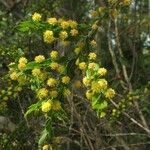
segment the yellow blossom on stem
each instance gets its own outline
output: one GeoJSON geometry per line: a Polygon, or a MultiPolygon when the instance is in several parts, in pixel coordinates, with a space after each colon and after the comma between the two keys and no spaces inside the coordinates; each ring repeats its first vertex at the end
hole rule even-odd
{"type": "Polygon", "coordinates": [[[53,60],[54,60],[58,58],[58,52],[56,51],[51,51],[50,56],[53,60]]]}
{"type": "Polygon", "coordinates": [[[87,92],[86,90],[86,98],[89,100],[91,100],[93,95],[91,91],[90,93],[89,89],[87,92]]]}
{"type": "Polygon", "coordinates": [[[25,64],[27,63],[27,59],[25,57],[22,57],[19,59],[19,63],[22,64],[22,63],[25,64]]]}
{"type": "Polygon", "coordinates": [[[105,68],[99,68],[98,71],[98,75],[102,76],[106,75],[107,71],[105,68]]]}
{"type": "Polygon", "coordinates": [[[19,76],[18,75],[16,72],[12,72],[10,75],[11,80],[17,80],[19,76]]]}
{"type": "Polygon", "coordinates": [[[85,70],[87,66],[85,62],[81,62],[80,64],[79,62],[79,69],[81,70],[85,70]]]}
{"type": "Polygon", "coordinates": [[[76,47],[74,51],[76,54],[77,55],[80,53],[81,49],[80,47],[76,47]]]}
{"type": "Polygon", "coordinates": [[[48,102],[43,102],[42,107],[41,105],[41,110],[46,113],[50,111],[52,108],[52,101],[50,100],[46,101],[48,102]]]}
{"type": "Polygon", "coordinates": [[[43,88],[39,90],[37,94],[39,98],[44,98],[48,96],[48,90],[45,88],[43,88]]]}
{"type": "Polygon", "coordinates": [[[56,111],[60,110],[61,109],[61,105],[60,101],[57,100],[53,102],[52,109],[56,111]]]}
{"type": "Polygon", "coordinates": [[[98,82],[99,88],[102,89],[106,89],[108,84],[108,82],[104,79],[100,79],[98,82]]]}
{"type": "Polygon", "coordinates": [[[69,23],[67,21],[63,21],[61,22],[61,26],[63,29],[67,29],[69,27],[69,23]]]}
{"type": "Polygon", "coordinates": [[[78,23],[76,21],[70,20],[68,22],[70,27],[73,29],[77,28],[78,23]]]}
{"type": "Polygon", "coordinates": [[[63,40],[64,40],[68,37],[68,33],[65,31],[61,31],[59,35],[60,39],[63,40]]]}
{"type": "Polygon", "coordinates": [[[86,77],[84,77],[82,81],[83,83],[86,87],[90,85],[90,79],[89,79],[86,77]]]}
{"type": "Polygon", "coordinates": [[[45,59],[46,58],[42,55],[39,55],[34,58],[36,59],[34,59],[36,63],[40,63],[44,61],[45,59]]]}
{"type": "Polygon", "coordinates": [[[50,96],[54,98],[56,98],[58,96],[58,92],[54,90],[50,92],[50,96]]]}
{"type": "Polygon", "coordinates": [[[57,82],[57,80],[53,78],[49,78],[47,81],[47,85],[51,87],[52,87],[56,86],[57,82]]]}
{"type": "Polygon", "coordinates": [[[95,60],[97,56],[96,54],[91,52],[90,54],[89,52],[89,59],[91,60],[95,60]]]}
{"type": "Polygon", "coordinates": [[[107,89],[107,91],[105,93],[105,97],[108,98],[113,98],[115,95],[115,91],[111,88],[107,89]]]}
{"type": "Polygon", "coordinates": [[[35,21],[41,21],[42,16],[40,16],[42,15],[36,12],[32,15],[32,20],[35,21]]]}
{"type": "Polygon", "coordinates": [[[97,47],[97,44],[95,40],[92,40],[90,43],[92,47],[95,47],[93,48],[97,47]]]}
{"type": "Polygon", "coordinates": [[[65,69],[66,68],[62,65],[59,65],[57,69],[58,73],[62,74],[63,72],[64,74],[65,69]]]}
{"type": "Polygon", "coordinates": [[[95,22],[92,26],[93,31],[94,30],[98,29],[98,27],[96,23],[95,22]]]}
{"type": "Polygon", "coordinates": [[[92,17],[97,17],[98,16],[98,12],[96,11],[92,11],[91,14],[92,17]]]}
{"type": "Polygon", "coordinates": [[[52,62],[50,65],[50,68],[53,70],[58,70],[59,66],[60,65],[56,62],[52,62]]]}
{"type": "Polygon", "coordinates": [[[19,63],[18,65],[18,69],[22,71],[23,70],[26,68],[26,63],[19,63]]]}
{"type": "Polygon", "coordinates": [[[46,43],[52,43],[55,39],[53,35],[53,31],[47,30],[46,30],[43,35],[44,41],[46,43]]]}
{"type": "Polygon", "coordinates": [[[44,145],[42,148],[42,150],[49,150],[49,145],[44,145]]]}
{"type": "Polygon", "coordinates": [[[47,21],[49,24],[53,25],[57,24],[57,19],[54,17],[50,18],[48,18],[47,21]]]}
{"type": "Polygon", "coordinates": [[[32,75],[35,76],[40,76],[41,74],[41,70],[38,68],[36,68],[32,70],[32,75]]]}
{"type": "Polygon", "coordinates": [[[92,62],[93,63],[89,63],[88,68],[89,69],[94,70],[95,69],[97,64],[92,62]]]}
{"type": "Polygon", "coordinates": [[[62,78],[62,83],[67,84],[70,82],[70,77],[66,76],[65,76],[63,77],[62,78]]]}
{"type": "Polygon", "coordinates": [[[73,28],[70,32],[72,36],[77,36],[78,34],[78,30],[74,29],[73,28]]]}

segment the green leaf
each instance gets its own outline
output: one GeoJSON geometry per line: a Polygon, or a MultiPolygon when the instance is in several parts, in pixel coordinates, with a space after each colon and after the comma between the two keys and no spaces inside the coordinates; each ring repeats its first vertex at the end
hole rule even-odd
{"type": "Polygon", "coordinates": [[[46,141],[49,134],[49,132],[45,129],[44,129],[38,142],[39,145],[43,145],[45,141],[46,141]]]}
{"type": "Polygon", "coordinates": [[[25,117],[34,111],[35,111],[40,108],[38,107],[41,105],[41,101],[40,101],[35,104],[33,104],[30,106],[25,114],[25,117]]]}

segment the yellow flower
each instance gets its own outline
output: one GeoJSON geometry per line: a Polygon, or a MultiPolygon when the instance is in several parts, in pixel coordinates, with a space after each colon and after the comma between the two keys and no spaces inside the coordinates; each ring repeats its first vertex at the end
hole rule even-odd
{"type": "Polygon", "coordinates": [[[54,90],[50,92],[50,96],[54,98],[56,98],[58,96],[58,92],[54,90]]]}
{"type": "Polygon", "coordinates": [[[60,101],[56,100],[58,101],[54,101],[52,107],[53,110],[57,111],[61,109],[61,105],[60,101]]]}
{"type": "Polygon", "coordinates": [[[105,11],[105,7],[99,7],[99,12],[100,14],[104,12],[105,11]]]}
{"type": "Polygon", "coordinates": [[[101,91],[99,84],[96,82],[92,82],[92,84],[91,89],[94,90],[92,91],[97,93],[101,91]]]}
{"type": "Polygon", "coordinates": [[[98,12],[96,11],[92,11],[91,14],[92,17],[97,17],[98,16],[98,12]]]}
{"type": "Polygon", "coordinates": [[[44,42],[48,43],[52,43],[55,39],[53,35],[53,31],[47,30],[46,30],[43,35],[44,41],[44,42]]]}
{"type": "Polygon", "coordinates": [[[98,69],[98,73],[101,77],[102,76],[106,75],[107,71],[105,68],[100,68],[98,69]]]}
{"type": "Polygon", "coordinates": [[[63,40],[64,40],[68,37],[68,33],[65,31],[61,31],[59,35],[60,39],[63,40]]]}
{"type": "Polygon", "coordinates": [[[71,91],[68,89],[64,89],[63,94],[66,98],[67,97],[71,95],[71,91]]]}
{"type": "Polygon", "coordinates": [[[39,55],[34,58],[36,59],[34,59],[36,63],[40,63],[44,61],[45,59],[46,58],[42,55],[39,55]]]}
{"type": "Polygon", "coordinates": [[[69,27],[69,23],[66,21],[62,21],[61,23],[61,27],[64,29],[68,28],[69,27]]]}
{"type": "Polygon", "coordinates": [[[89,100],[91,100],[93,95],[91,91],[90,93],[89,89],[86,93],[86,98],[89,100]]]}
{"type": "Polygon", "coordinates": [[[22,57],[19,59],[19,63],[22,64],[22,63],[25,64],[27,63],[27,59],[25,57],[22,57]]]}
{"type": "Polygon", "coordinates": [[[98,29],[98,27],[96,23],[95,22],[92,26],[93,31],[94,30],[98,29]]]}
{"type": "Polygon", "coordinates": [[[91,46],[95,48],[97,45],[96,41],[94,40],[93,40],[90,42],[91,46]]]}
{"type": "Polygon", "coordinates": [[[72,36],[74,36],[78,35],[78,30],[74,29],[73,28],[70,32],[72,36]]]}
{"type": "Polygon", "coordinates": [[[47,97],[48,93],[48,90],[45,88],[43,88],[39,90],[37,94],[39,98],[42,98],[47,97]]]}
{"type": "Polygon", "coordinates": [[[124,6],[128,6],[129,5],[131,0],[123,0],[123,2],[122,2],[124,6]]]}
{"type": "Polygon", "coordinates": [[[56,51],[51,51],[50,56],[53,60],[54,60],[58,58],[58,52],[56,51]]]}
{"type": "Polygon", "coordinates": [[[39,13],[35,12],[32,16],[32,20],[35,21],[41,21],[41,15],[39,13]]]}
{"type": "Polygon", "coordinates": [[[106,80],[104,79],[100,79],[98,82],[99,88],[102,89],[106,89],[108,84],[106,80]]]}
{"type": "Polygon", "coordinates": [[[77,87],[77,89],[81,87],[82,85],[81,81],[77,80],[75,80],[74,85],[76,89],[77,87]]]}
{"type": "Polygon", "coordinates": [[[48,102],[43,102],[42,107],[41,105],[41,110],[46,113],[50,111],[52,108],[52,104],[51,100],[46,101],[48,102]]]}
{"type": "Polygon", "coordinates": [[[19,63],[18,66],[19,71],[20,70],[24,70],[26,68],[26,64],[24,63],[19,63]]]}
{"type": "Polygon", "coordinates": [[[66,68],[62,65],[59,65],[58,69],[57,67],[57,71],[61,74],[64,73],[65,69],[66,68]]]}
{"type": "Polygon", "coordinates": [[[107,90],[105,94],[105,97],[108,98],[113,98],[115,95],[115,91],[111,88],[107,89],[107,90]]]}
{"type": "Polygon", "coordinates": [[[57,84],[57,80],[53,78],[49,78],[47,81],[47,85],[51,87],[53,87],[57,84]]]}
{"type": "Polygon", "coordinates": [[[85,62],[81,62],[80,64],[79,62],[79,69],[84,70],[85,70],[87,66],[85,62]]]}
{"type": "Polygon", "coordinates": [[[78,23],[76,21],[70,20],[68,22],[70,27],[74,29],[75,28],[77,28],[78,23]]]}
{"type": "Polygon", "coordinates": [[[59,66],[59,64],[55,62],[52,62],[50,65],[51,69],[53,70],[57,70],[59,66]]]}
{"type": "Polygon", "coordinates": [[[10,76],[11,80],[17,80],[19,75],[15,72],[11,73],[10,76]]]}
{"type": "Polygon", "coordinates": [[[42,148],[42,150],[49,150],[49,145],[44,145],[42,148]]]}
{"type": "Polygon", "coordinates": [[[80,47],[76,47],[74,51],[76,54],[77,55],[80,53],[81,49],[80,47]]]}
{"type": "Polygon", "coordinates": [[[84,77],[82,81],[83,81],[83,83],[86,87],[90,85],[90,80],[86,77],[84,77]]]}
{"type": "Polygon", "coordinates": [[[64,76],[63,78],[62,76],[62,83],[67,84],[70,82],[70,78],[68,76],[64,76]]]}
{"type": "Polygon", "coordinates": [[[54,16],[53,18],[48,18],[47,21],[49,24],[53,25],[57,24],[57,20],[54,16]]]}
{"type": "Polygon", "coordinates": [[[40,76],[41,74],[41,70],[37,68],[36,68],[32,70],[32,75],[35,76],[40,76]]]}
{"type": "Polygon", "coordinates": [[[89,69],[94,70],[95,69],[97,64],[95,63],[89,63],[88,68],[89,69]]]}
{"type": "Polygon", "coordinates": [[[95,53],[89,53],[89,59],[91,60],[95,60],[97,56],[95,53]]]}

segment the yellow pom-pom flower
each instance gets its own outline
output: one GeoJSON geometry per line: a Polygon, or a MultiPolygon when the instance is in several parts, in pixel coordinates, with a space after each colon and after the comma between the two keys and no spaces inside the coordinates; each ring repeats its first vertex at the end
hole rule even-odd
{"type": "Polygon", "coordinates": [[[42,148],[42,150],[49,150],[49,145],[44,145],[42,148]]]}
{"type": "Polygon", "coordinates": [[[92,17],[97,17],[98,16],[98,12],[96,11],[92,11],[91,14],[92,17]]]}
{"type": "Polygon", "coordinates": [[[114,89],[110,88],[106,90],[108,91],[105,92],[105,97],[108,98],[113,98],[115,96],[115,92],[114,89]]]}
{"type": "Polygon", "coordinates": [[[22,57],[19,59],[19,63],[22,64],[22,63],[25,64],[27,63],[27,59],[25,57],[22,57]]]}
{"type": "Polygon", "coordinates": [[[82,81],[85,86],[88,87],[90,84],[90,80],[86,77],[84,77],[82,81]]]}
{"type": "Polygon", "coordinates": [[[93,63],[89,63],[88,68],[89,69],[94,70],[95,69],[97,64],[92,62],[93,63]]]}
{"type": "Polygon", "coordinates": [[[108,84],[108,82],[104,79],[100,79],[98,82],[99,88],[102,89],[106,89],[108,84]]]}
{"type": "Polygon", "coordinates": [[[65,76],[63,77],[62,78],[62,83],[67,84],[70,82],[70,77],[66,76],[65,76]]]}
{"type": "Polygon", "coordinates": [[[79,62],[79,69],[81,70],[85,70],[87,66],[85,62],[81,62],[80,64],[79,62]]]}
{"type": "Polygon", "coordinates": [[[18,69],[22,71],[23,70],[26,68],[26,63],[19,63],[18,65],[18,69]]]}
{"type": "Polygon", "coordinates": [[[59,35],[60,39],[63,40],[64,40],[68,37],[68,33],[65,31],[61,31],[59,35]]]}
{"type": "Polygon", "coordinates": [[[46,101],[48,102],[43,102],[42,106],[41,107],[42,112],[46,112],[45,113],[49,112],[52,108],[52,104],[51,100],[46,101]]]}
{"type": "Polygon", "coordinates": [[[96,23],[95,22],[92,26],[93,31],[94,30],[98,29],[98,27],[96,23]]]}
{"type": "Polygon", "coordinates": [[[97,47],[97,44],[95,40],[92,40],[90,43],[92,47],[95,47],[93,48],[97,47]]]}
{"type": "Polygon", "coordinates": [[[32,20],[35,21],[41,21],[42,16],[40,16],[42,15],[36,12],[32,15],[32,20]]]}
{"type": "Polygon", "coordinates": [[[67,29],[69,27],[69,23],[67,21],[63,21],[61,22],[61,26],[63,29],[67,29]]]}
{"type": "Polygon", "coordinates": [[[91,60],[95,60],[97,56],[95,53],[89,53],[89,59],[91,60]]]}
{"type": "Polygon", "coordinates": [[[48,96],[48,90],[45,88],[43,88],[39,90],[37,94],[39,98],[44,98],[48,96]]]}
{"type": "Polygon", "coordinates": [[[54,16],[53,18],[49,18],[48,17],[47,22],[52,25],[56,25],[57,24],[57,20],[54,16]]]}
{"type": "Polygon", "coordinates": [[[86,93],[86,98],[89,100],[91,100],[93,95],[91,91],[90,93],[89,89],[86,93]]]}
{"type": "Polygon", "coordinates": [[[131,0],[123,0],[123,2],[122,2],[124,6],[126,6],[130,5],[131,0]]]}
{"type": "Polygon", "coordinates": [[[34,59],[36,63],[40,63],[44,61],[45,59],[46,58],[42,55],[39,55],[34,58],[36,59],[34,59]]]}
{"type": "Polygon", "coordinates": [[[59,66],[59,64],[55,62],[53,62],[50,64],[50,68],[53,70],[58,70],[59,66]]]}
{"type": "Polygon", "coordinates": [[[50,56],[53,60],[54,60],[58,58],[58,52],[56,51],[51,51],[50,56]]]}
{"type": "Polygon", "coordinates": [[[74,51],[76,54],[77,55],[80,53],[81,49],[80,47],[76,47],[74,51]]]}
{"type": "Polygon", "coordinates": [[[63,65],[59,65],[59,67],[57,69],[58,73],[63,74],[65,70],[65,67],[63,65]]]}
{"type": "Polygon", "coordinates": [[[103,76],[107,74],[107,70],[104,68],[99,68],[98,71],[98,75],[103,76]]]}
{"type": "Polygon", "coordinates": [[[17,73],[16,72],[12,72],[10,75],[11,80],[18,80],[18,76],[19,77],[17,73]]]}
{"type": "Polygon", "coordinates": [[[44,41],[46,43],[52,43],[55,39],[53,35],[53,31],[47,30],[46,30],[43,35],[44,41]]]}
{"type": "Polygon", "coordinates": [[[73,29],[70,31],[72,37],[73,36],[77,36],[78,34],[78,30],[74,29],[73,29]]]}
{"type": "Polygon", "coordinates": [[[58,96],[58,92],[54,90],[50,92],[50,96],[54,98],[56,98],[58,96]]]}
{"type": "Polygon", "coordinates": [[[35,76],[40,76],[41,74],[41,70],[38,68],[36,68],[32,70],[32,75],[35,76]]]}
{"type": "Polygon", "coordinates": [[[53,78],[49,78],[47,81],[47,85],[51,87],[52,87],[56,86],[57,82],[57,80],[53,78]]]}
{"type": "Polygon", "coordinates": [[[53,102],[52,109],[56,111],[60,110],[61,109],[61,105],[60,101],[57,100],[53,102]]]}
{"type": "Polygon", "coordinates": [[[73,29],[77,28],[78,23],[76,21],[70,20],[68,22],[70,27],[73,29]]]}

